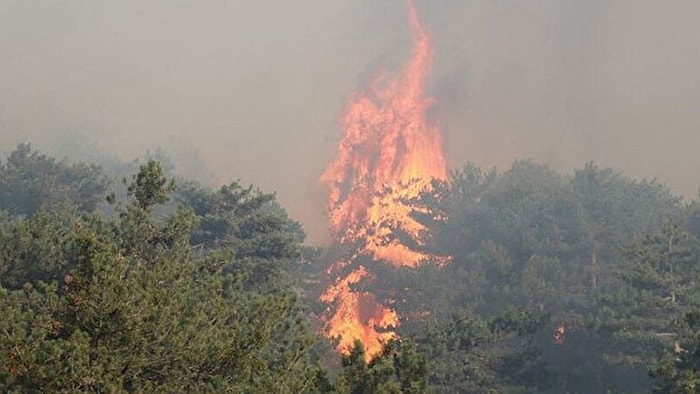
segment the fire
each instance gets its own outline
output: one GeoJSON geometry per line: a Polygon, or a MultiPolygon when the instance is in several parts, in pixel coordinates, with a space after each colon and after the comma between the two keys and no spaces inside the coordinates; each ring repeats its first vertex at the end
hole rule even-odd
{"type": "Polygon", "coordinates": [[[423,90],[430,64],[431,40],[419,21],[413,3],[409,1],[409,18],[414,40],[414,47],[410,61],[399,75],[390,79],[377,77],[367,91],[358,92],[350,98],[340,122],[345,132],[336,157],[320,179],[329,187],[329,214],[333,235],[341,242],[364,241],[364,249],[376,259],[387,261],[397,266],[415,267],[430,256],[412,250],[396,237],[395,229],[405,232],[418,244],[422,244],[424,227],[411,217],[412,208],[407,201],[418,196],[421,191],[430,187],[431,178],[445,180],[447,175],[440,131],[437,125],[428,121],[426,111],[433,104],[433,100],[425,96],[423,90]]]}
{"type": "MultiPolygon", "coordinates": [[[[431,56],[431,40],[421,23],[412,2],[408,0],[408,18],[413,38],[413,48],[409,62],[396,76],[390,77],[380,73],[368,88],[351,96],[339,122],[344,132],[336,157],[323,174],[321,180],[329,189],[329,217],[333,236],[340,243],[354,246],[358,252],[344,266],[350,265],[356,257],[362,255],[400,267],[415,267],[427,261],[446,262],[446,258],[421,252],[415,249],[425,245],[426,228],[412,216],[414,212],[431,213],[415,207],[410,203],[424,191],[430,190],[432,179],[447,180],[447,172],[439,126],[427,118],[426,112],[435,102],[424,94],[424,86],[429,72],[431,56]]],[[[340,279],[322,295],[322,302],[330,303],[327,334],[332,337],[340,337],[339,351],[348,353],[355,340],[361,340],[370,356],[381,350],[381,343],[396,335],[390,328],[399,326],[399,318],[395,311],[379,304],[371,293],[354,291],[350,286],[372,278],[363,266],[340,279]]]]}
{"type": "Polygon", "coordinates": [[[400,322],[396,312],[379,304],[370,292],[354,292],[350,287],[368,276],[368,271],[361,266],[346,277],[338,280],[336,284],[330,287],[321,297],[321,301],[328,303],[337,303],[335,313],[329,322],[328,336],[341,338],[337,349],[343,353],[347,354],[352,350],[355,340],[359,340],[363,343],[367,356],[379,353],[382,348],[382,343],[394,337],[394,332],[386,330],[392,327],[396,327],[400,322]]]}
{"type": "Polygon", "coordinates": [[[565,339],[566,327],[564,323],[560,323],[555,329],[555,332],[553,337],[555,344],[559,345],[563,344],[565,339]]]}

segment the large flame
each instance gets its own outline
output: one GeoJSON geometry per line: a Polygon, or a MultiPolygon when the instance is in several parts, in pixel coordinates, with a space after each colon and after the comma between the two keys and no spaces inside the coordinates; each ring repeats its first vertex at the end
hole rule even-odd
{"type": "Polygon", "coordinates": [[[369,356],[381,351],[382,343],[396,336],[392,331],[386,330],[392,327],[396,327],[399,323],[398,315],[391,309],[383,306],[376,301],[374,296],[368,292],[358,292],[351,290],[350,286],[368,277],[368,272],[362,265],[343,279],[339,279],[336,284],[332,286],[322,295],[321,300],[326,303],[336,303],[335,313],[330,320],[327,334],[331,337],[336,337],[341,339],[337,349],[347,355],[352,349],[356,340],[361,340],[369,356]]]}
{"type": "MultiPolygon", "coordinates": [[[[400,73],[393,77],[377,76],[368,88],[352,95],[339,122],[344,132],[335,158],[320,179],[329,189],[329,217],[334,238],[339,242],[348,245],[355,245],[357,252],[349,262],[362,255],[400,267],[414,267],[428,260],[445,261],[439,257],[415,250],[424,244],[426,228],[411,215],[418,209],[410,204],[422,191],[429,190],[432,179],[446,180],[447,174],[440,131],[436,123],[429,121],[426,114],[434,101],[424,94],[424,85],[428,74],[431,57],[431,40],[421,23],[412,2],[407,0],[409,19],[414,45],[410,60],[400,73]]],[[[395,336],[391,328],[399,325],[399,319],[395,311],[378,303],[371,293],[354,291],[350,285],[372,278],[363,266],[343,278],[339,278],[322,296],[322,301],[330,304],[327,335],[340,338],[338,350],[347,354],[357,339],[362,342],[369,357],[381,351],[382,342],[395,336]]]]}

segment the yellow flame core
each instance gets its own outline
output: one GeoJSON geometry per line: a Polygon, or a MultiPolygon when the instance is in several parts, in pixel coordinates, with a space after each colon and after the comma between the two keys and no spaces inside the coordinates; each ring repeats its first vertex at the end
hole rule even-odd
{"type": "Polygon", "coordinates": [[[337,350],[347,355],[352,349],[356,340],[360,340],[363,344],[368,355],[373,355],[381,351],[382,343],[394,337],[394,333],[387,330],[398,325],[399,319],[395,311],[379,304],[370,292],[358,292],[351,290],[350,286],[357,283],[368,276],[368,271],[362,266],[350,273],[347,277],[340,279],[321,296],[321,301],[336,304],[335,312],[329,321],[327,334],[331,337],[341,338],[337,350]]]}
{"type": "MultiPolygon", "coordinates": [[[[440,130],[437,124],[428,120],[426,113],[434,101],[424,94],[424,86],[429,70],[431,55],[431,40],[420,22],[413,4],[408,0],[409,19],[414,45],[410,60],[399,74],[390,78],[378,75],[368,89],[352,95],[339,122],[344,132],[336,157],[320,178],[329,190],[329,217],[334,238],[341,243],[361,245],[355,256],[366,255],[377,261],[383,261],[398,267],[415,267],[427,260],[446,261],[446,259],[420,252],[405,244],[408,236],[412,245],[424,246],[426,228],[411,216],[418,209],[409,202],[431,187],[431,179],[447,180],[447,173],[440,130]]],[[[338,350],[348,354],[355,340],[361,340],[369,357],[381,351],[381,343],[396,335],[390,328],[399,326],[399,318],[395,311],[378,303],[371,293],[353,291],[352,285],[371,278],[366,269],[361,267],[340,279],[321,296],[322,301],[330,304],[327,321],[327,335],[340,338],[338,350]]]]}

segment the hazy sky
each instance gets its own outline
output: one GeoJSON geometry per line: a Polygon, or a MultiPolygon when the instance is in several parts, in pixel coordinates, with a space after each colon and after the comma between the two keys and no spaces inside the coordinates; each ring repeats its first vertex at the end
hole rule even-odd
{"type": "MultiPolygon", "coordinates": [[[[303,221],[313,240],[322,240],[325,228],[323,191],[316,180],[333,155],[339,137],[335,122],[348,95],[379,66],[390,69],[401,64],[410,46],[404,0],[198,0],[99,0],[0,0],[0,155],[21,141],[31,141],[44,151],[67,152],[73,147],[102,149],[128,160],[158,146],[172,152],[182,171],[218,183],[237,179],[275,192],[294,217],[303,221]]],[[[696,0],[576,0],[414,0],[435,40],[434,74],[428,89],[439,100],[435,111],[444,129],[449,164],[456,168],[471,160],[483,166],[507,167],[516,157],[530,157],[566,171],[592,160],[635,177],[658,177],[679,193],[694,196],[700,184],[700,23],[700,3],[696,0]]]]}

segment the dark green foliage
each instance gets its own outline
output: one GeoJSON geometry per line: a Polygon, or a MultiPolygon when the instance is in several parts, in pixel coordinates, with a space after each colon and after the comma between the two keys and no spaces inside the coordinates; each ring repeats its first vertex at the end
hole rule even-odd
{"type": "Polygon", "coordinates": [[[178,199],[181,203],[191,207],[199,223],[192,231],[191,244],[198,249],[225,248],[232,255],[233,260],[219,267],[226,272],[245,272],[245,281],[248,286],[261,290],[267,290],[290,285],[283,281],[284,273],[291,269],[289,262],[300,258],[300,244],[306,238],[300,225],[289,218],[284,210],[277,205],[272,194],[266,194],[250,187],[244,188],[235,182],[214,191],[206,190],[194,184],[188,184],[178,190],[178,199]]]}
{"type": "Polygon", "coordinates": [[[615,346],[611,355],[616,361],[648,367],[650,374],[655,380],[655,392],[666,393],[695,393],[698,389],[697,383],[700,378],[697,353],[700,328],[697,312],[700,308],[700,289],[698,282],[700,275],[700,243],[694,235],[681,226],[670,224],[639,242],[626,247],[617,272],[622,284],[606,297],[606,328],[614,334],[615,346]]]}
{"type": "Polygon", "coordinates": [[[423,329],[416,339],[418,344],[418,349],[428,360],[427,368],[430,388],[437,393],[531,392],[542,391],[557,384],[556,376],[552,370],[548,368],[541,352],[532,343],[531,336],[548,323],[548,316],[532,311],[518,311],[510,309],[501,315],[487,321],[463,310],[457,312],[448,320],[431,324],[423,329]]]}
{"type": "Polygon", "coordinates": [[[316,317],[325,307],[316,299],[327,283],[318,261],[333,261],[344,245],[326,249],[303,246],[304,232],[276,202],[274,196],[235,182],[213,191],[191,182],[176,187],[156,160],[146,161],[109,207],[110,217],[94,211],[106,192],[107,181],[97,167],[59,162],[21,144],[0,168],[0,270],[0,392],[24,392],[459,393],[640,393],[691,393],[700,392],[700,202],[683,203],[658,182],[635,181],[591,163],[565,177],[542,165],[520,160],[502,175],[470,165],[452,174],[451,182],[433,182],[433,190],[410,202],[424,209],[414,216],[427,227],[426,245],[411,245],[433,255],[452,257],[446,266],[424,265],[416,269],[397,268],[357,257],[362,264],[372,264],[376,279],[357,286],[356,291],[371,291],[402,315],[398,340],[387,342],[382,352],[367,363],[361,344],[328,371],[320,363],[333,366],[332,345],[312,332],[323,324],[316,317]]]}
{"type": "MultiPolygon", "coordinates": [[[[430,265],[408,270],[359,259],[362,264],[372,264],[377,279],[355,290],[370,291],[393,306],[403,319],[398,331],[402,338],[412,338],[427,362],[428,386],[434,392],[482,393],[491,392],[521,393],[540,392],[551,393],[650,392],[653,384],[647,373],[648,367],[663,393],[672,384],[691,387],[696,376],[690,352],[673,353],[674,338],[684,350],[694,348],[692,331],[683,316],[690,308],[697,308],[697,281],[700,261],[693,245],[699,234],[697,202],[685,205],[658,181],[634,181],[610,170],[590,164],[568,176],[562,176],[546,166],[520,160],[503,174],[482,170],[472,164],[453,174],[450,182],[433,182],[433,190],[412,202],[426,212],[414,214],[431,235],[421,249],[435,255],[452,257],[445,267],[430,265]],[[671,240],[673,253],[665,252],[671,240]],[[668,223],[681,223],[687,230],[668,223]]],[[[369,368],[361,364],[362,355],[352,354],[344,368],[354,372],[337,382],[352,381],[359,391],[375,390],[369,368]]],[[[393,376],[382,367],[375,372],[382,376],[393,376]]]]}
{"type": "Polygon", "coordinates": [[[166,178],[162,168],[159,162],[150,159],[146,164],[142,165],[139,172],[133,177],[133,181],[128,187],[128,195],[134,197],[139,208],[148,211],[155,205],[165,203],[168,199],[168,194],[174,187],[174,183],[166,178]]]}
{"type": "Polygon", "coordinates": [[[503,174],[482,170],[472,164],[453,174],[450,183],[434,182],[434,190],[414,202],[432,214],[416,216],[433,234],[425,247],[433,254],[452,256],[451,262],[443,268],[424,267],[414,270],[377,269],[380,284],[376,290],[384,299],[392,299],[396,293],[390,289],[408,289],[405,302],[396,304],[399,314],[412,319],[401,327],[402,335],[421,335],[420,317],[428,310],[431,321],[447,322],[456,311],[466,310],[473,320],[490,322],[488,346],[451,353],[430,353],[428,360],[442,359],[445,364],[428,368],[433,373],[440,373],[450,381],[440,383],[443,392],[482,392],[488,388],[501,391],[603,392],[607,390],[637,392],[650,384],[644,377],[644,367],[622,367],[613,360],[617,338],[606,325],[605,300],[612,290],[619,289],[618,264],[622,248],[684,215],[685,208],[667,188],[657,182],[635,181],[609,170],[590,164],[568,176],[562,176],[546,166],[520,160],[503,174]],[[554,343],[554,330],[561,323],[567,332],[561,345],[554,343]],[[490,361],[460,365],[471,354],[490,361]],[[512,333],[502,337],[494,336],[499,330],[512,333]],[[460,378],[471,368],[470,379],[460,378]]]}
{"type": "Polygon", "coordinates": [[[340,394],[392,393],[418,394],[427,392],[427,364],[424,356],[418,353],[415,345],[407,341],[389,341],[384,347],[382,353],[376,356],[367,364],[365,360],[365,354],[361,343],[357,341],[351,353],[342,359],[342,369],[337,379],[336,392],[340,394]]]}
{"type": "Polygon", "coordinates": [[[93,165],[77,164],[68,164],[64,162],[57,162],[54,158],[43,155],[33,150],[29,144],[20,144],[9,156],[5,162],[0,162],[0,210],[5,210],[12,216],[20,215],[29,216],[33,215],[44,205],[67,203],[75,204],[81,210],[90,211],[95,209],[97,205],[104,197],[108,183],[106,178],[98,167],[93,165]]]}
{"type": "Polygon", "coordinates": [[[650,373],[656,380],[653,392],[660,393],[676,393],[680,394],[697,393],[700,389],[700,309],[688,309],[679,325],[677,335],[674,340],[672,349],[668,348],[659,356],[656,363],[651,366],[650,373]]]}
{"type": "Polygon", "coordinates": [[[50,210],[46,207],[40,209],[32,218],[11,218],[0,214],[0,286],[11,289],[19,289],[27,282],[47,281],[58,280],[74,262],[74,243],[72,237],[72,228],[76,219],[76,211],[72,206],[55,206],[50,210]]]}
{"type": "Polygon", "coordinates": [[[207,247],[223,245],[229,246],[235,243],[241,222],[248,219],[252,215],[274,199],[274,195],[262,193],[250,187],[244,188],[234,182],[215,191],[207,190],[193,183],[187,184],[178,189],[177,197],[180,202],[190,207],[200,219],[200,224],[192,235],[192,242],[196,245],[202,244],[207,247]]]}
{"type": "MultiPolygon", "coordinates": [[[[151,213],[154,206],[167,200],[169,184],[155,162],[142,166],[129,189],[135,198],[114,221],[95,214],[83,215],[67,212],[65,217],[41,212],[32,219],[5,220],[2,236],[13,242],[2,249],[2,268],[14,268],[2,278],[13,278],[15,288],[26,282],[19,291],[1,288],[0,351],[0,392],[316,392],[329,385],[322,371],[310,363],[308,350],[314,340],[290,291],[267,295],[246,289],[243,278],[248,274],[244,271],[225,274],[206,267],[230,264],[231,254],[210,250],[193,258],[189,236],[198,225],[195,213],[183,206],[164,219],[155,220],[151,213]],[[50,285],[37,279],[51,280],[50,285]]],[[[258,252],[251,246],[250,252],[265,256],[267,251],[258,252]]],[[[251,228],[250,237],[259,236],[251,228]]],[[[278,261],[289,255],[277,255],[278,261]]]]}

